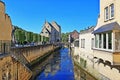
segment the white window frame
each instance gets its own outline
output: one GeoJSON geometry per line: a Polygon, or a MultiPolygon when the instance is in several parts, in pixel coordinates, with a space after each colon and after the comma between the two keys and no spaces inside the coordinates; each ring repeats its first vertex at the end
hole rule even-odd
{"type": "Polygon", "coordinates": [[[114,4],[112,4],[109,6],[110,10],[110,19],[113,19],[115,14],[115,9],[114,4]],[[113,17],[112,15],[113,13],[113,17]]]}
{"type": "MultiPolygon", "coordinates": [[[[114,42],[113,37],[114,39],[113,35],[114,36],[113,32],[110,33],[112,33],[111,38],[112,36],[112,49],[108,49],[108,33],[101,33],[101,41],[102,39],[101,43],[102,44],[100,49],[99,47],[99,34],[95,34],[96,37],[98,37],[98,43],[97,48],[95,45],[94,49],[102,50],[107,51],[113,52],[114,50],[114,42]],[[106,48],[104,50],[104,47],[103,44],[104,46],[103,42],[104,38],[103,40],[103,34],[107,35],[106,36],[106,48]]],[[[95,43],[96,45],[96,40],[95,43]]]]}
{"type": "Polygon", "coordinates": [[[85,39],[81,39],[81,48],[85,48],[85,39]]]}
{"type": "Polygon", "coordinates": [[[105,7],[104,12],[105,21],[109,20],[109,7],[107,7],[109,6],[105,7]],[[107,19],[107,17],[108,17],[108,18],[107,19]]]}

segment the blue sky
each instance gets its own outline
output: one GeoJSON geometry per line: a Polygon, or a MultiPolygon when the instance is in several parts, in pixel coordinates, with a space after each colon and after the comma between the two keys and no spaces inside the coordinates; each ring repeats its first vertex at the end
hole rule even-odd
{"type": "Polygon", "coordinates": [[[6,6],[6,12],[11,18],[13,26],[14,25],[16,25],[26,30],[31,31],[36,33],[40,33],[42,27],[45,21],[46,20],[50,22],[55,21],[61,26],[62,30],[62,32],[70,32],[74,30],[81,31],[79,30],[84,29],[89,26],[96,25],[98,16],[99,14],[99,0],[2,0],[5,2],[6,6]]]}

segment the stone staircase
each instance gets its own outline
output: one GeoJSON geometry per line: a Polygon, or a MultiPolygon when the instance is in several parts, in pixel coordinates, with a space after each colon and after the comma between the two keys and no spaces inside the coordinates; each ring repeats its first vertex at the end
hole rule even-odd
{"type": "Polygon", "coordinates": [[[10,53],[13,58],[14,58],[22,64],[29,68],[30,67],[30,63],[29,62],[22,53],[21,51],[11,51],[11,53],[10,53]]]}

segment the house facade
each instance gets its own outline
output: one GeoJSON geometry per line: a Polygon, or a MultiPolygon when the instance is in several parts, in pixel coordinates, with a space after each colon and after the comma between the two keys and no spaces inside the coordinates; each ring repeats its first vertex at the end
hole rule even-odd
{"type": "Polygon", "coordinates": [[[77,39],[79,39],[79,32],[75,30],[74,31],[70,33],[70,35],[73,40],[73,41],[77,39]]]}
{"type": "Polygon", "coordinates": [[[103,1],[105,0],[100,0],[100,15],[98,19],[98,22],[95,28],[95,31],[93,33],[95,36],[95,41],[94,52],[95,56],[104,60],[104,61],[108,61],[113,65],[120,65],[120,14],[119,16],[120,12],[120,1],[118,0],[109,0],[103,1]]]}
{"type": "Polygon", "coordinates": [[[79,56],[80,54],[80,61],[81,65],[85,67],[86,68],[88,66],[92,65],[92,61],[91,61],[93,57],[93,49],[92,49],[94,45],[94,35],[92,33],[94,29],[94,27],[92,27],[90,28],[80,32],[79,39],[79,43],[80,47],[79,48],[80,52],[79,56]],[[83,63],[83,61],[84,61],[84,62],[83,63]],[[87,64],[87,65],[86,66],[86,64],[87,64]]]}
{"type": "Polygon", "coordinates": [[[55,22],[50,23],[46,21],[45,22],[43,26],[43,28],[40,34],[42,36],[49,37],[49,42],[52,43],[58,42],[61,41],[61,27],[55,22]]]}
{"type": "Polygon", "coordinates": [[[79,51],[74,50],[74,54],[76,55],[79,55],[79,59],[77,60],[83,69],[90,73],[91,74],[99,80],[120,80],[120,14],[120,0],[100,0],[100,14],[98,18],[97,25],[92,29],[88,29],[81,32],[80,31],[79,40],[79,51]]]}

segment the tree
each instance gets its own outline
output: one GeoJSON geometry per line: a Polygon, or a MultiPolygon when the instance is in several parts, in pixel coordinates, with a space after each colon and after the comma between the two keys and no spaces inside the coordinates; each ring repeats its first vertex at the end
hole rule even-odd
{"type": "Polygon", "coordinates": [[[64,43],[68,42],[68,38],[70,33],[63,33],[61,34],[62,42],[64,42],[64,43]]]}
{"type": "Polygon", "coordinates": [[[25,40],[26,39],[25,35],[25,31],[24,31],[20,29],[16,29],[15,32],[15,38],[17,42],[22,44],[25,40]]]}
{"type": "Polygon", "coordinates": [[[38,34],[34,33],[33,36],[33,40],[34,42],[38,42],[38,34]]]}
{"type": "Polygon", "coordinates": [[[29,42],[33,42],[33,33],[31,32],[26,32],[26,41],[29,42]]]}
{"type": "Polygon", "coordinates": [[[42,35],[38,34],[38,42],[41,42],[41,36],[42,35]]]}

